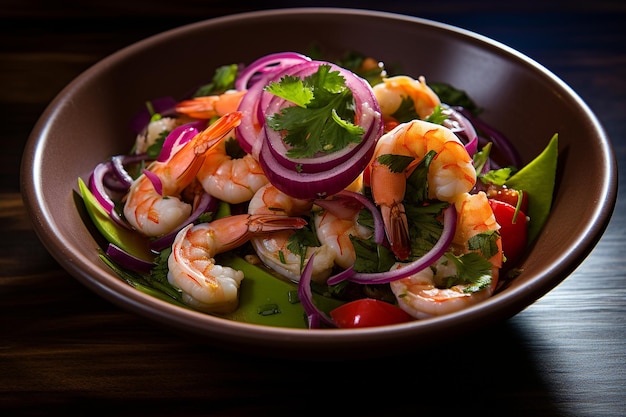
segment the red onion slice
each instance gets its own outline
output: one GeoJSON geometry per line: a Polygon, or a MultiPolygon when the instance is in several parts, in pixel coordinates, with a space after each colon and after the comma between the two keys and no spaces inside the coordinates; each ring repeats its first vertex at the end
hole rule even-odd
{"type": "MultiPolygon", "coordinates": [[[[344,163],[357,151],[360,146],[367,146],[369,140],[377,140],[382,134],[383,124],[379,106],[369,83],[365,80],[351,72],[334,64],[323,61],[312,61],[291,67],[275,75],[272,81],[276,82],[286,75],[302,78],[309,76],[316,72],[320,65],[330,65],[332,71],[337,71],[343,76],[346,86],[352,93],[355,104],[355,124],[359,125],[364,131],[362,142],[352,144],[338,151],[310,158],[292,158],[287,155],[288,147],[284,142],[281,132],[277,132],[267,126],[265,128],[266,139],[276,160],[287,168],[307,173],[321,172],[331,169],[334,165],[344,163]]],[[[261,107],[264,112],[264,118],[280,112],[282,108],[292,104],[267,92],[263,92],[261,98],[261,107]]]]}
{"type": "Polygon", "coordinates": [[[144,274],[149,273],[154,266],[154,264],[150,262],[143,260],[132,255],[115,245],[110,242],[107,248],[106,254],[117,263],[124,268],[137,272],[144,274]]]}
{"type": "Polygon", "coordinates": [[[311,288],[311,278],[313,267],[313,263],[315,256],[314,252],[310,257],[302,272],[298,285],[298,296],[307,316],[308,320],[309,328],[319,328],[322,323],[330,327],[336,327],[335,322],[316,306],[313,301],[313,296],[311,288]]]}
{"type": "Polygon", "coordinates": [[[241,91],[250,88],[259,78],[266,74],[277,72],[286,67],[305,61],[310,61],[310,58],[297,52],[279,52],[281,53],[268,54],[256,60],[242,70],[235,81],[235,88],[241,91]]]}
{"type": "Polygon", "coordinates": [[[164,142],[160,153],[157,159],[160,162],[166,162],[171,156],[175,154],[178,148],[179,148],[197,135],[200,130],[204,130],[206,127],[206,121],[195,121],[187,124],[176,127],[169,133],[164,142]]]}
{"type": "Polygon", "coordinates": [[[456,230],[457,213],[455,205],[449,205],[443,212],[444,218],[442,235],[438,241],[431,250],[418,259],[410,263],[405,264],[400,268],[384,272],[376,273],[363,273],[353,272],[353,268],[349,268],[331,277],[327,281],[327,285],[334,285],[346,280],[361,284],[382,284],[394,281],[413,275],[432,264],[445,254],[451,243],[456,230]]]}

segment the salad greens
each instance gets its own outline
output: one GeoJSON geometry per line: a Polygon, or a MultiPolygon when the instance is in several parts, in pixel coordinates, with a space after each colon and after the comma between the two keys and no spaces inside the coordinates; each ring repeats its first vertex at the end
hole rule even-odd
{"type": "MultiPolygon", "coordinates": [[[[289,146],[286,156],[294,158],[309,158],[338,151],[362,140],[364,129],[353,122],[355,115],[353,91],[346,85],[346,78],[328,64],[321,64],[316,71],[305,77],[286,75],[264,87],[266,91],[292,104],[267,117],[266,126],[284,134],[284,142],[289,146]]],[[[215,255],[215,263],[242,271],[245,277],[239,289],[239,308],[228,314],[214,314],[229,319],[249,323],[292,328],[308,328],[307,312],[298,298],[298,284],[280,279],[263,267],[249,263],[238,250],[215,255]]],[[[124,269],[106,253],[101,253],[100,258],[125,281],[138,290],[179,306],[185,307],[180,290],[169,283],[167,264],[170,248],[157,253],[150,250],[150,239],[121,226],[111,219],[87,184],[79,177],[78,186],[91,221],[108,242],[140,260],[154,265],[148,274],[124,269]]],[[[523,192],[531,198],[527,214],[530,218],[528,233],[528,244],[534,241],[548,218],[555,186],[558,157],[558,135],[555,134],[541,153],[521,169],[512,165],[483,173],[492,145],[488,143],[474,155],[474,165],[481,183],[521,191],[516,210],[520,210],[523,192]]],[[[417,166],[407,178],[407,193],[403,203],[408,218],[411,243],[411,260],[419,259],[432,249],[442,235],[444,229],[441,218],[449,203],[429,200],[427,173],[436,152],[431,151],[420,160],[410,157],[390,154],[378,156],[378,162],[389,167],[392,172],[404,172],[413,165],[417,166]]],[[[501,236],[497,230],[474,235],[468,242],[471,252],[458,255],[446,250],[443,262],[455,264],[456,275],[439,278],[442,288],[470,284],[463,291],[476,292],[490,285],[492,265],[488,259],[498,253],[497,241],[501,236]]],[[[350,240],[355,248],[356,258],[353,270],[358,273],[375,273],[389,271],[396,261],[393,252],[383,244],[350,235],[350,240]]],[[[329,286],[312,283],[314,305],[326,314],[347,302],[354,287],[349,282],[329,286]]],[[[210,83],[199,88],[193,96],[220,94],[234,87],[240,67],[234,64],[219,67],[210,83]]],[[[430,88],[449,106],[460,106],[475,115],[482,111],[466,93],[444,83],[429,83],[430,88]]],[[[378,83],[385,74],[384,66],[370,62],[362,69],[368,58],[358,54],[345,56],[344,67],[361,74],[365,71],[371,85],[378,83]]],[[[302,271],[307,248],[320,245],[316,235],[308,226],[295,232],[288,241],[287,249],[300,256],[302,271]]],[[[412,99],[404,98],[400,107],[393,117],[400,123],[418,118],[412,99]]],[[[229,216],[240,207],[221,202],[215,211],[201,215],[195,222],[200,222],[229,216]]],[[[387,285],[361,284],[363,293],[375,292],[380,299],[394,298],[387,285]]],[[[448,115],[438,105],[428,119],[431,123],[443,124],[448,115]]],[[[374,220],[371,212],[364,208],[359,215],[359,223],[374,230],[374,220]]],[[[150,152],[156,157],[168,133],[164,132],[150,152]]],[[[225,145],[245,153],[236,141],[225,145]]],[[[161,116],[150,108],[151,114],[161,116]]]]}
{"type": "Polygon", "coordinates": [[[353,143],[360,143],[364,132],[362,128],[350,122],[354,116],[352,91],[346,86],[344,78],[336,71],[331,71],[330,65],[320,65],[315,73],[304,78],[286,75],[278,82],[272,82],[267,86],[266,90],[297,105],[283,108],[280,112],[268,117],[267,122],[268,126],[277,131],[287,131],[284,140],[292,148],[287,151],[287,156],[295,158],[305,158],[312,157],[319,153],[329,153],[338,151],[353,143]]]}

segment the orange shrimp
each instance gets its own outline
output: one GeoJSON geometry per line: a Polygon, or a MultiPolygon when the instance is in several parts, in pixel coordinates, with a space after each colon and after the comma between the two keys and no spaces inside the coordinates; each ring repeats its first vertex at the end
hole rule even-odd
{"type": "MultiPolygon", "coordinates": [[[[291,281],[298,282],[300,278],[302,266],[306,264],[313,253],[315,253],[312,279],[317,282],[324,282],[331,275],[335,257],[334,251],[327,245],[307,248],[304,261],[300,255],[292,252],[288,247],[288,242],[294,231],[286,230],[263,235],[253,236],[250,241],[258,257],[268,267],[291,281]]],[[[282,192],[269,182],[268,184],[260,188],[250,202],[248,213],[256,215],[261,214],[271,214],[287,216],[297,216],[310,215],[313,205],[312,200],[302,200],[293,198],[282,192]]]]}
{"type": "Polygon", "coordinates": [[[219,95],[203,96],[181,101],[176,106],[176,112],[198,119],[210,119],[217,116],[221,116],[238,110],[239,105],[246,91],[238,91],[232,90],[219,95]]]}
{"type": "Polygon", "coordinates": [[[198,179],[206,192],[223,201],[233,204],[249,201],[260,188],[269,182],[258,161],[247,153],[240,157],[231,157],[227,151],[228,140],[237,140],[227,138],[214,147],[207,155],[204,162],[197,175],[198,179]]]}
{"type": "Polygon", "coordinates": [[[191,224],[185,227],[178,233],[172,246],[172,251],[168,259],[168,281],[183,292],[183,302],[203,312],[226,313],[234,311],[238,306],[238,290],[244,277],[243,272],[216,264],[213,256],[237,248],[255,235],[268,233],[280,230],[300,228],[307,224],[303,219],[296,217],[287,217],[279,215],[260,215],[254,216],[245,214],[221,218],[211,222],[195,225],[191,224]]]}
{"type": "Polygon", "coordinates": [[[381,112],[385,121],[386,131],[394,127],[398,123],[393,116],[402,104],[403,100],[410,98],[413,102],[414,108],[419,118],[423,119],[430,115],[434,110],[436,106],[441,104],[439,98],[426,83],[424,77],[419,77],[417,80],[407,76],[403,75],[383,79],[382,83],[377,84],[372,88],[380,106],[381,112]]]}
{"type": "Polygon", "coordinates": [[[436,155],[430,163],[427,179],[430,198],[453,203],[475,186],[476,174],[471,157],[455,134],[446,127],[421,120],[415,120],[401,124],[381,137],[377,144],[371,164],[371,189],[375,203],[380,206],[386,232],[393,251],[400,260],[407,259],[410,253],[408,225],[403,203],[406,191],[406,179],[421,160],[430,150],[435,151],[436,155]],[[388,165],[380,162],[378,158],[383,155],[397,155],[414,157],[415,161],[402,172],[393,172],[388,165]]]}
{"type": "MultiPolygon", "coordinates": [[[[498,282],[499,270],[502,265],[503,257],[500,236],[496,241],[498,251],[489,258],[492,265],[491,272],[491,281],[489,285],[478,291],[467,291],[472,284],[458,284],[450,287],[440,284],[448,278],[458,274],[455,264],[444,255],[430,267],[426,268],[411,276],[390,283],[391,290],[395,295],[400,307],[414,317],[420,319],[452,313],[468,307],[489,298],[494,292],[498,282]]],[[[458,253],[469,253],[468,240],[480,233],[491,231],[497,231],[499,227],[485,193],[481,192],[476,194],[464,193],[457,201],[455,205],[458,214],[455,234],[452,245],[458,253]]],[[[397,263],[393,268],[400,268],[403,264],[397,263]]]]}
{"type": "Polygon", "coordinates": [[[144,173],[135,180],[125,198],[124,215],[129,224],[139,232],[147,236],[159,236],[170,232],[180,225],[190,214],[192,209],[191,205],[181,199],[180,195],[185,188],[192,184],[207,152],[240,123],[242,113],[234,112],[222,117],[198,134],[188,142],[166,162],[154,162],[147,168],[153,176],[157,177],[163,189],[158,191],[150,177],[144,173]]]}

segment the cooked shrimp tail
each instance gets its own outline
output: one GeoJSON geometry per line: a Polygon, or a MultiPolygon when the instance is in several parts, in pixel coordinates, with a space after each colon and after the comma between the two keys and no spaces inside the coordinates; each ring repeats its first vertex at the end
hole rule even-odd
{"type": "Polygon", "coordinates": [[[408,223],[403,204],[406,192],[406,181],[420,161],[431,151],[436,152],[427,170],[428,198],[453,203],[474,187],[476,179],[476,172],[473,166],[472,159],[456,135],[449,129],[443,126],[419,120],[414,120],[399,125],[381,137],[377,143],[371,165],[371,189],[374,200],[381,209],[387,235],[394,253],[401,260],[406,260],[410,252],[408,223]],[[392,170],[390,166],[379,159],[383,155],[392,157],[397,156],[414,158],[414,162],[410,164],[402,171],[392,170]]]}
{"type": "Polygon", "coordinates": [[[193,153],[181,152],[177,152],[171,159],[174,167],[185,167],[184,171],[178,176],[180,182],[186,184],[190,184],[193,180],[202,166],[207,153],[211,150],[237,126],[239,125],[242,117],[241,112],[232,112],[223,116],[204,130],[196,135],[188,144],[191,149],[193,149],[193,153]],[[183,162],[191,158],[188,163],[183,162]],[[179,159],[182,161],[175,161],[179,159]]]}
{"type": "Polygon", "coordinates": [[[189,216],[191,212],[191,205],[181,199],[181,193],[195,181],[196,175],[202,164],[207,153],[233,129],[239,124],[242,116],[240,112],[233,112],[224,116],[196,135],[165,162],[154,161],[148,168],[149,172],[141,175],[133,183],[125,199],[124,212],[125,218],[134,229],[147,236],[160,236],[170,232],[182,224],[189,216]]]}
{"type": "Polygon", "coordinates": [[[212,313],[229,313],[238,307],[238,289],[244,276],[241,271],[216,264],[214,258],[217,254],[232,250],[246,242],[254,235],[289,229],[298,229],[307,224],[302,218],[271,215],[249,215],[243,214],[221,218],[212,222],[195,225],[191,224],[182,229],[176,236],[168,262],[168,281],[182,291],[185,303],[199,310],[212,313]]]}

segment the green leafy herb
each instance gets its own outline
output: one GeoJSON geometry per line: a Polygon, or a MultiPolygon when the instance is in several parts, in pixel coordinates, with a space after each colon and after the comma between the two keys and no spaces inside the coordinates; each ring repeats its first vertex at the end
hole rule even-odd
{"type": "Polygon", "coordinates": [[[492,269],[493,265],[486,259],[478,253],[474,252],[470,252],[460,256],[456,256],[450,253],[445,254],[447,258],[455,264],[457,273],[453,276],[447,278],[446,287],[450,288],[456,285],[463,285],[472,284],[464,289],[464,293],[472,293],[477,292],[491,285],[492,279],[492,269]]]}
{"type": "MultiPolygon", "coordinates": [[[[316,234],[308,227],[303,227],[303,228],[295,230],[290,236],[287,243],[287,249],[296,255],[300,256],[300,269],[303,269],[308,247],[316,247],[321,246],[316,234]]],[[[282,253],[281,256],[285,256],[282,253]]]]}
{"type": "Polygon", "coordinates": [[[380,164],[388,166],[389,170],[394,173],[404,172],[408,167],[416,159],[411,156],[388,154],[383,154],[378,157],[377,160],[380,164]]]}
{"type": "Polygon", "coordinates": [[[355,249],[356,259],[353,267],[355,272],[372,273],[388,271],[396,261],[393,252],[389,249],[383,246],[377,244],[371,239],[365,239],[350,235],[350,239],[355,249]]]}
{"type": "Polygon", "coordinates": [[[405,200],[409,203],[416,205],[422,205],[428,198],[429,190],[427,178],[430,164],[432,160],[436,155],[436,151],[432,150],[425,155],[407,179],[407,187],[405,195],[405,200]]]}
{"type": "Polygon", "coordinates": [[[480,233],[470,238],[468,242],[468,246],[470,250],[478,250],[482,255],[485,259],[489,259],[499,251],[497,244],[497,240],[500,235],[498,231],[492,231],[494,230],[480,233]]]}
{"type": "Polygon", "coordinates": [[[165,131],[161,131],[155,141],[147,148],[146,152],[150,159],[156,159],[161,152],[164,143],[166,139],[170,132],[169,129],[165,131]]]}
{"type": "Polygon", "coordinates": [[[438,219],[443,209],[447,207],[449,203],[443,202],[432,202],[427,205],[417,205],[405,204],[405,211],[407,215],[409,226],[409,233],[411,240],[411,256],[416,259],[422,256],[432,249],[439,239],[443,230],[443,225],[438,219]]]}
{"type": "Polygon", "coordinates": [[[408,96],[403,96],[399,107],[391,116],[400,123],[408,122],[412,120],[419,119],[419,116],[415,108],[413,99],[408,96]]]}
{"type": "Polygon", "coordinates": [[[425,121],[437,124],[442,125],[445,120],[449,118],[448,117],[443,111],[442,106],[438,105],[432,110],[434,111],[430,115],[425,118],[425,121]]]}
{"type": "Polygon", "coordinates": [[[338,71],[331,71],[331,65],[324,64],[319,66],[316,72],[303,79],[286,75],[278,82],[271,83],[266,87],[267,91],[295,104],[284,108],[280,112],[267,117],[267,125],[274,130],[285,132],[284,141],[291,147],[286,154],[290,157],[295,158],[312,157],[319,153],[330,153],[338,151],[353,143],[360,143],[365,130],[351,122],[354,120],[354,102],[352,92],[345,84],[345,80],[338,71]]]}
{"type": "Polygon", "coordinates": [[[225,65],[217,68],[210,83],[202,86],[192,95],[197,97],[221,94],[229,90],[234,88],[234,84],[238,73],[238,64],[231,64],[229,65],[225,65]]]}
{"type": "Polygon", "coordinates": [[[451,106],[460,106],[468,110],[474,115],[478,115],[482,110],[469,96],[466,92],[445,83],[435,82],[429,82],[428,85],[435,93],[440,98],[441,102],[445,103],[451,106]]]}
{"type": "Polygon", "coordinates": [[[480,180],[485,184],[489,184],[489,183],[500,186],[505,184],[506,182],[516,170],[512,167],[505,167],[495,170],[491,170],[486,173],[479,176],[480,180]]]}

